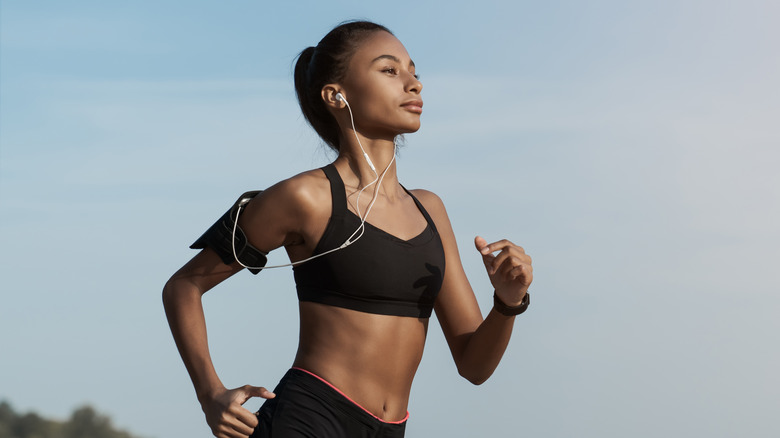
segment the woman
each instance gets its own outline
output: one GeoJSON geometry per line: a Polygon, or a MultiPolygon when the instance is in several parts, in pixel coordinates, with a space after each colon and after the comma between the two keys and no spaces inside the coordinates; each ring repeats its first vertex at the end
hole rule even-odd
{"type": "Polygon", "coordinates": [[[339,152],[332,165],[299,174],[273,186],[236,208],[229,251],[211,243],[168,280],[162,296],[171,329],[212,431],[216,437],[403,436],[412,381],[422,356],[429,317],[434,309],[461,375],[475,384],[483,383],[495,370],[508,344],[515,316],[526,309],[532,276],[531,260],[522,248],[506,240],[490,243],[479,237],[474,240],[495,290],[494,307],[484,320],[461,264],[454,234],[441,200],[428,190],[407,190],[396,180],[395,143],[397,136],[419,130],[422,110],[421,85],[406,49],[385,27],[367,22],[347,22],[332,30],[317,46],[305,49],[294,67],[296,89],[303,114],[325,142],[339,152]],[[201,295],[247,265],[241,255],[245,242],[264,264],[264,253],[283,246],[294,265],[294,272],[300,304],[300,342],[294,364],[273,392],[251,385],[227,390],[218,378],[209,356],[201,295]],[[241,406],[252,396],[268,399],[256,415],[241,406]],[[245,238],[236,250],[236,233],[245,238]]]}

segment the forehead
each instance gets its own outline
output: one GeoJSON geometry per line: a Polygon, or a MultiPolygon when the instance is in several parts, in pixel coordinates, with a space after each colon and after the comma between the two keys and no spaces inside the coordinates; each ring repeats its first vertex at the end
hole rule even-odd
{"type": "Polygon", "coordinates": [[[359,46],[355,52],[352,59],[352,65],[364,65],[371,62],[378,57],[384,55],[391,55],[399,59],[402,63],[406,64],[410,61],[410,57],[403,44],[393,35],[384,31],[377,31],[368,36],[359,46]]]}

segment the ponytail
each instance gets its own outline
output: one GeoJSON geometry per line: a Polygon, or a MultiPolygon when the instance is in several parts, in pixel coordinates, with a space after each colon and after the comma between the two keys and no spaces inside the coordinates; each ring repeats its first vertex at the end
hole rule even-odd
{"type": "Polygon", "coordinates": [[[336,120],[330,113],[321,97],[321,88],[325,83],[320,84],[316,81],[311,81],[312,73],[311,65],[316,51],[316,47],[308,47],[299,54],[294,71],[294,81],[297,98],[304,116],[311,126],[326,143],[335,150],[339,152],[339,129],[336,120]]]}

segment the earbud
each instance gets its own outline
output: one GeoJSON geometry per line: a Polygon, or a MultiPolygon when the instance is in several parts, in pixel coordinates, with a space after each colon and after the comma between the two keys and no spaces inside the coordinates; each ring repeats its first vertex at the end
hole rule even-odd
{"type": "Polygon", "coordinates": [[[346,103],[346,100],[342,94],[342,93],[338,92],[335,96],[335,99],[338,101],[342,101],[346,103]]]}

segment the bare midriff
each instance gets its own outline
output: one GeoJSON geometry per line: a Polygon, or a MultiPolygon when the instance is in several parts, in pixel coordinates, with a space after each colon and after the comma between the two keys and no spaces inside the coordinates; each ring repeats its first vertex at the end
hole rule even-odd
{"type": "Polygon", "coordinates": [[[391,422],[403,420],[407,415],[407,409],[412,382],[422,356],[427,331],[428,319],[371,314],[310,302],[300,302],[300,317],[301,325],[298,351],[293,366],[310,372],[325,380],[363,408],[381,420],[391,422]]]}

